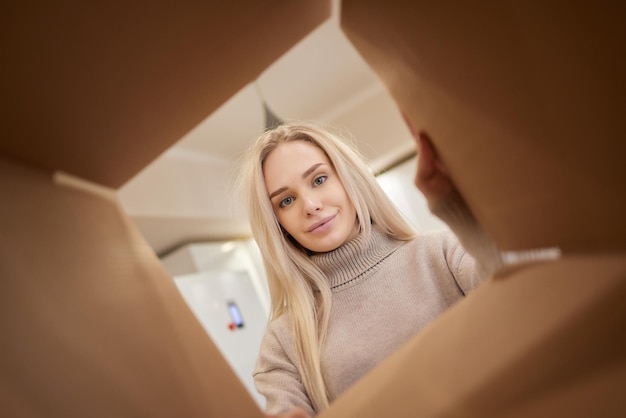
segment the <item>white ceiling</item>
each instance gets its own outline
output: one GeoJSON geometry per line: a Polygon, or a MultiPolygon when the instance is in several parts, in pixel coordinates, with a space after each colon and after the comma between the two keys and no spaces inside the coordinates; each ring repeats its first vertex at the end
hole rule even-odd
{"type": "Polygon", "coordinates": [[[384,169],[413,152],[413,143],[394,103],[377,78],[349,42],[339,27],[335,2],[333,16],[268,68],[253,82],[243,88],[221,107],[192,130],[169,150],[120,189],[119,194],[121,204],[135,222],[148,242],[158,254],[163,254],[186,242],[204,240],[228,239],[249,235],[249,230],[243,211],[232,198],[231,184],[234,164],[248,146],[265,128],[264,103],[281,120],[315,120],[343,128],[355,137],[360,150],[369,161],[374,171],[384,169]]]}

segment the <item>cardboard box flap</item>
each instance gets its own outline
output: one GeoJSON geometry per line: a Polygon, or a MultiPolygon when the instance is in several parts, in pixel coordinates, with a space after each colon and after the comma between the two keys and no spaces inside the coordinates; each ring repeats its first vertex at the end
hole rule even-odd
{"type": "Polygon", "coordinates": [[[1,20],[3,114],[4,130],[0,144],[0,154],[34,166],[63,171],[92,182],[118,188],[179,139],[246,84],[255,79],[265,68],[330,15],[330,1],[292,1],[286,0],[209,2],[89,1],[66,0],[52,4],[37,2],[14,2],[4,7],[1,20]]]}
{"type": "Polygon", "coordinates": [[[262,417],[261,411],[185,302],[172,279],[168,276],[159,260],[112,197],[71,186],[53,184],[48,173],[8,162],[0,157],[0,194],[10,197],[10,204],[0,205],[0,278],[0,326],[3,342],[0,346],[0,368],[2,375],[0,394],[0,415],[9,417],[262,417]]]}
{"type": "Polygon", "coordinates": [[[496,278],[485,283],[466,298],[448,310],[339,397],[319,418],[374,418],[382,416],[431,417],[500,417],[517,416],[550,417],[624,416],[623,390],[626,379],[624,364],[626,344],[623,328],[626,321],[626,305],[622,302],[626,296],[626,259],[623,253],[619,254],[570,257],[561,261],[511,268],[500,272],[496,278]]]}
{"type": "Polygon", "coordinates": [[[556,246],[567,252],[614,250],[626,247],[626,197],[623,192],[626,181],[626,120],[623,116],[626,93],[626,46],[625,5],[612,2],[595,3],[583,2],[504,1],[496,3],[488,1],[444,3],[364,0],[347,0],[342,3],[342,28],[364,58],[381,77],[402,110],[417,128],[429,133],[459,188],[482,225],[504,250],[518,250],[556,246]]]}

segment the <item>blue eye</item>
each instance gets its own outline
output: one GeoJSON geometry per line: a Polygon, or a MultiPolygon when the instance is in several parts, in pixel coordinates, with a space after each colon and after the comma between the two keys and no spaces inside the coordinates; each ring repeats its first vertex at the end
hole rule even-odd
{"type": "Polygon", "coordinates": [[[324,176],[320,176],[316,178],[315,177],[314,183],[317,187],[318,186],[322,184],[326,181],[327,177],[328,176],[322,175],[324,176]]]}
{"type": "Polygon", "coordinates": [[[293,202],[293,198],[291,197],[287,197],[280,201],[279,206],[280,207],[282,208],[287,206],[291,204],[293,202]]]}

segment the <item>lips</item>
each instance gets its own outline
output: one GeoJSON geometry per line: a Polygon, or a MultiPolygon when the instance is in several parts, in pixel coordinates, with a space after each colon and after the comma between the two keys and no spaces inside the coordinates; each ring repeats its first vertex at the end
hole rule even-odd
{"type": "Polygon", "coordinates": [[[313,224],[307,231],[308,232],[313,232],[319,228],[323,226],[334,219],[336,216],[337,215],[333,215],[328,217],[327,217],[313,224]]]}

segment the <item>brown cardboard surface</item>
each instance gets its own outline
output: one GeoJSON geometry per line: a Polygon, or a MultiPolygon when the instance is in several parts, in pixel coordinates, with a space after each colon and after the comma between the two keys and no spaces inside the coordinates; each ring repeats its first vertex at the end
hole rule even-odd
{"type": "Polygon", "coordinates": [[[0,159],[0,193],[11,201],[0,204],[0,278],[0,328],[3,332],[0,347],[0,415],[8,417],[252,417],[263,415],[189,309],[155,255],[113,199],[81,190],[53,184],[49,173],[25,168],[0,159]]]}
{"type": "Polygon", "coordinates": [[[625,417],[626,357],[626,233],[626,198],[621,191],[626,183],[624,101],[626,90],[623,75],[626,69],[624,6],[616,2],[512,1],[449,2],[346,0],[342,1],[342,27],[362,55],[383,80],[401,110],[417,129],[428,132],[462,194],[486,231],[504,250],[520,250],[558,246],[565,256],[555,261],[507,267],[439,318],[336,401],[319,418],[419,417],[625,417]]]}
{"type": "Polygon", "coordinates": [[[626,326],[626,253],[616,253],[611,255],[570,257],[559,261],[510,268],[486,283],[444,314],[334,402],[319,418],[371,418],[384,416],[405,417],[493,417],[512,416],[555,417],[624,416],[626,405],[623,398],[626,379],[626,337],[623,332],[626,326]]]}
{"type": "Polygon", "coordinates": [[[330,15],[330,1],[284,0],[255,1],[249,0],[223,1],[90,1],[64,0],[50,3],[27,1],[4,4],[0,20],[0,48],[3,65],[1,69],[3,130],[0,146],[0,154],[27,164],[52,170],[60,170],[89,181],[117,188],[142,169],[246,84],[254,80],[265,68],[330,15]]]}
{"type": "Polygon", "coordinates": [[[342,27],[349,38],[384,82],[402,110],[417,128],[429,133],[459,188],[482,225],[504,250],[557,246],[568,252],[615,250],[626,247],[626,197],[623,192],[626,181],[626,119],[624,115],[626,91],[626,24],[626,6],[618,2],[580,2],[525,0],[450,2],[347,0],[342,3],[342,27]]]}

